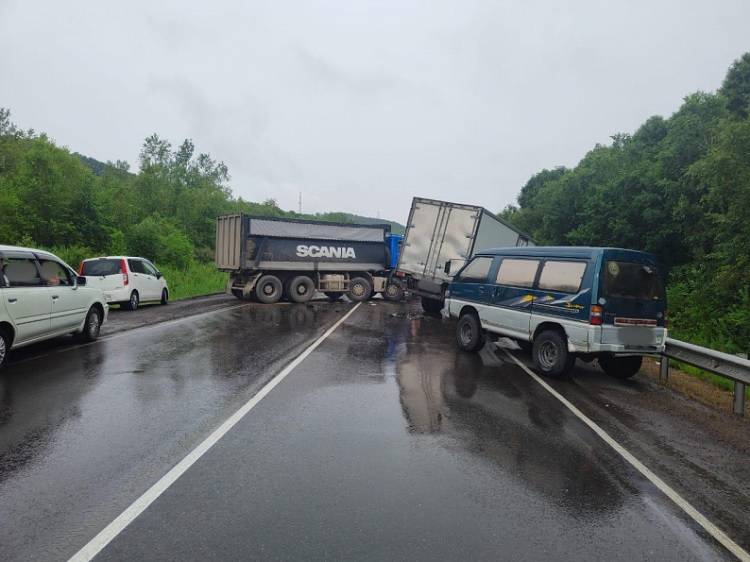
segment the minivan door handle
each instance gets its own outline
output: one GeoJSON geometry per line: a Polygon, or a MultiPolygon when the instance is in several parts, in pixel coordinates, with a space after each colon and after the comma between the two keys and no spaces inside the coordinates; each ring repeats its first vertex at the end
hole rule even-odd
{"type": "Polygon", "coordinates": [[[52,300],[56,300],[59,299],[59,295],[53,295],[52,298],[52,300]]]}
{"type": "Polygon", "coordinates": [[[16,298],[9,298],[7,299],[9,303],[13,303],[17,302],[18,299],[16,298]]]}

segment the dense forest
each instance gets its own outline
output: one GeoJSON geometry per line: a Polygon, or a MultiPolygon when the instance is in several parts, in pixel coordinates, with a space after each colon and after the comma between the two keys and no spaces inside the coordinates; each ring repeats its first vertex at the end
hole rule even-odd
{"type": "Polygon", "coordinates": [[[129,165],[122,161],[103,163],[58,146],[46,135],[18,128],[12,121],[9,109],[0,110],[0,243],[51,249],[75,267],[83,257],[125,254],[140,255],[152,259],[179,284],[172,296],[183,296],[223,288],[223,277],[212,269],[216,216],[227,213],[240,212],[265,216],[280,216],[342,222],[390,223],[394,232],[403,232],[402,226],[392,222],[343,213],[304,215],[282,210],[273,198],[257,204],[235,197],[229,187],[229,173],[226,165],[207,154],[197,153],[191,139],[175,147],[155,134],[146,138],[141,150],[137,172],[131,172],[129,165]]]}
{"type": "Polygon", "coordinates": [[[529,233],[541,244],[613,246],[640,249],[655,253],[662,261],[667,277],[671,329],[674,336],[731,352],[750,352],[750,52],[732,64],[721,87],[714,93],[697,92],[687,96],[679,109],[667,119],[656,115],[648,119],[632,134],[615,134],[609,146],[596,145],[574,168],[557,167],[536,173],[522,188],[515,205],[509,206],[500,214],[529,233]]]}

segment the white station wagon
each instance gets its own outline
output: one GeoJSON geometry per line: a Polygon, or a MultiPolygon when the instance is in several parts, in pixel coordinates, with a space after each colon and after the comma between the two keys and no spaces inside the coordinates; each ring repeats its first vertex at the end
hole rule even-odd
{"type": "Polygon", "coordinates": [[[44,340],[71,333],[78,334],[86,341],[93,341],[98,338],[101,326],[108,314],[108,307],[100,290],[86,286],[86,280],[77,276],[70,266],[51,253],[33,249],[0,245],[0,367],[6,362],[10,350],[44,340]]]}
{"type": "Polygon", "coordinates": [[[167,283],[162,274],[150,260],[139,257],[117,256],[110,256],[84,260],[80,265],[79,274],[86,277],[88,286],[100,288],[107,302],[111,304],[119,304],[129,310],[136,310],[142,302],[159,302],[164,305],[168,304],[169,290],[167,283]]]}

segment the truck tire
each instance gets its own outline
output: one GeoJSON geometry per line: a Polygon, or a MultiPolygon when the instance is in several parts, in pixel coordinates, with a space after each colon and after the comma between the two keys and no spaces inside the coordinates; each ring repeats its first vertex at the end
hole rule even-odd
{"type": "Polygon", "coordinates": [[[386,300],[395,302],[403,300],[404,292],[400,285],[393,283],[387,283],[383,296],[386,300]]]}
{"type": "Polygon", "coordinates": [[[598,359],[599,364],[607,375],[620,379],[625,379],[630,378],[639,372],[642,364],[642,356],[631,356],[617,357],[610,355],[601,355],[598,359]]]}
{"type": "Polygon", "coordinates": [[[439,314],[443,307],[443,302],[437,299],[430,298],[426,297],[421,297],[421,303],[422,307],[425,312],[433,314],[439,314]]]}
{"type": "Polygon", "coordinates": [[[342,298],[343,294],[342,292],[334,292],[328,291],[324,293],[331,302],[335,302],[340,300],[342,298]]]}
{"type": "Polygon", "coordinates": [[[312,299],[315,293],[315,286],[313,280],[306,276],[297,276],[290,281],[288,287],[288,295],[291,300],[296,303],[305,303],[312,299]]]}
{"type": "Polygon", "coordinates": [[[484,335],[479,318],[475,312],[467,312],[462,315],[457,323],[456,332],[456,339],[458,347],[464,351],[473,352],[477,352],[484,346],[485,340],[484,335]]]}
{"type": "Polygon", "coordinates": [[[347,297],[354,302],[360,302],[368,300],[372,292],[372,286],[369,280],[363,277],[353,277],[350,282],[350,288],[347,297]]]}
{"type": "Polygon", "coordinates": [[[260,303],[271,304],[278,302],[281,298],[283,291],[283,287],[279,278],[273,275],[263,275],[258,281],[255,288],[256,297],[260,303]]]}
{"type": "Polygon", "coordinates": [[[535,366],[544,375],[555,377],[562,377],[568,374],[572,368],[575,361],[575,356],[568,351],[566,338],[559,330],[544,330],[534,338],[532,349],[532,354],[535,366]]]}

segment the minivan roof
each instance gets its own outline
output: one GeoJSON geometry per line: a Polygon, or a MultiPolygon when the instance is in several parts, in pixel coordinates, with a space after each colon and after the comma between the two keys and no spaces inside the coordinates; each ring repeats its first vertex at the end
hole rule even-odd
{"type": "Polygon", "coordinates": [[[22,247],[7,245],[0,245],[0,253],[5,252],[28,252],[41,255],[53,256],[52,253],[44,250],[22,247]]]}
{"type": "Polygon", "coordinates": [[[476,253],[476,255],[490,255],[494,256],[498,255],[538,257],[583,258],[589,259],[601,255],[613,257],[617,259],[625,259],[629,257],[638,260],[645,260],[656,262],[656,257],[652,254],[636,250],[619,248],[605,247],[563,246],[525,246],[523,247],[505,247],[482,250],[476,253]]]}

